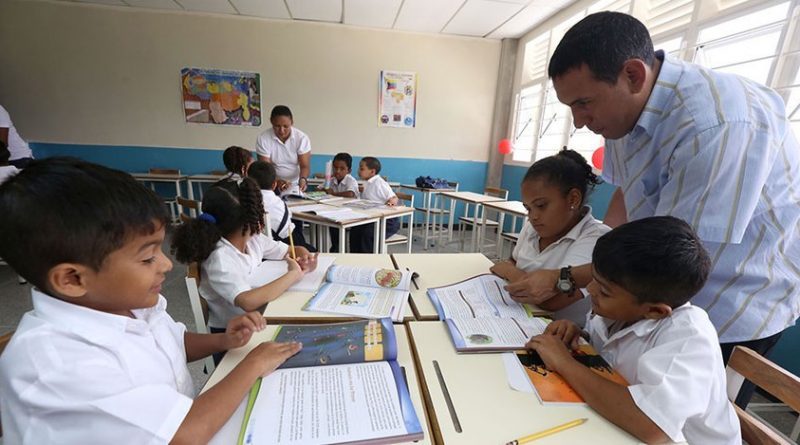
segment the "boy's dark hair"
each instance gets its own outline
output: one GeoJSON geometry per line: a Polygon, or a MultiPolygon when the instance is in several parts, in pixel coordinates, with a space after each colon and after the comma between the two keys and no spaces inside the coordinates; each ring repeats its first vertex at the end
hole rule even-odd
{"type": "Polygon", "coordinates": [[[3,166],[8,165],[8,162],[10,158],[10,152],[7,145],[4,141],[0,140],[0,166],[3,166]]]}
{"type": "Polygon", "coordinates": [[[616,12],[604,11],[589,15],[569,29],[557,46],[549,63],[548,72],[549,78],[557,78],[572,69],[578,69],[581,65],[586,64],[596,79],[615,85],[625,62],[631,59],[640,59],[652,67],[655,59],[653,44],[647,28],[635,18],[629,15],[616,12]]]}
{"type": "Polygon", "coordinates": [[[244,173],[249,161],[253,160],[252,153],[248,150],[238,146],[229,146],[223,153],[223,161],[227,171],[244,176],[244,173]]]}
{"type": "Polygon", "coordinates": [[[380,162],[377,158],[369,156],[361,159],[361,163],[362,161],[367,167],[367,168],[375,170],[375,174],[379,174],[381,170],[381,164],[380,162]]]}
{"type": "Polygon", "coordinates": [[[660,216],[640,219],[621,225],[598,239],[593,252],[592,263],[596,273],[602,277],[620,286],[635,296],[640,303],[664,303],[674,308],[686,303],[704,286],[711,268],[711,262],[707,252],[692,228],[685,222],[672,216],[660,216]]]}
{"type": "Polygon", "coordinates": [[[26,168],[0,185],[0,256],[19,274],[44,292],[53,293],[47,282],[48,271],[61,263],[76,263],[100,270],[106,258],[134,236],[153,233],[168,223],[169,217],[163,201],[153,192],[126,173],[77,159],[54,157],[30,162],[26,168]]]}
{"type": "Polygon", "coordinates": [[[601,182],[583,156],[572,150],[565,148],[555,155],[544,158],[536,162],[529,168],[524,177],[522,183],[538,179],[544,179],[548,184],[558,187],[566,197],[571,189],[577,189],[581,194],[581,206],[587,199],[588,191],[601,182]]]}
{"type": "Polygon", "coordinates": [[[202,202],[203,213],[210,216],[201,216],[182,225],[174,232],[170,250],[181,263],[202,262],[212,253],[218,241],[223,237],[240,230],[243,235],[249,230],[251,234],[257,234],[263,229],[265,222],[262,195],[255,181],[245,177],[240,183],[227,179],[214,183],[204,195],[202,202]]]}
{"type": "Polygon", "coordinates": [[[293,122],[293,116],[291,111],[288,106],[282,105],[277,105],[271,110],[270,120],[280,116],[284,116],[289,117],[293,122]]]}
{"type": "Polygon", "coordinates": [[[333,162],[340,161],[344,162],[349,170],[352,170],[352,156],[349,154],[345,152],[341,152],[336,154],[333,159],[333,162]]]}
{"type": "Polygon", "coordinates": [[[246,177],[253,179],[258,185],[261,190],[272,190],[277,178],[277,175],[275,167],[272,163],[265,161],[259,160],[251,164],[246,177]]]}

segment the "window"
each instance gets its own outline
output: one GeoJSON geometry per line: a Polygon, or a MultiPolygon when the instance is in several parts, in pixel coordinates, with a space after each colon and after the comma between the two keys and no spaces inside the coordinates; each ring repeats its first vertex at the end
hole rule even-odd
{"type": "Polygon", "coordinates": [[[694,0],[638,0],[648,2],[642,10],[647,11],[646,17],[638,17],[647,27],[652,35],[657,35],[669,32],[689,24],[692,20],[692,16],[695,7],[694,0]]]}
{"type": "Polygon", "coordinates": [[[550,33],[548,32],[536,38],[525,45],[524,62],[524,69],[521,83],[524,84],[546,77],[546,73],[548,62],[548,54],[550,33]]]}
{"type": "Polygon", "coordinates": [[[659,43],[654,41],[654,48],[657,50],[662,50],[666,53],[674,57],[680,58],[681,46],[683,42],[683,37],[678,37],[659,43]]]}
{"type": "Polygon", "coordinates": [[[545,94],[545,103],[541,121],[541,129],[539,133],[539,139],[535,151],[535,161],[555,154],[567,143],[568,136],[567,132],[571,125],[571,113],[569,108],[558,101],[552,82],[548,82],[545,94]]]}
{"type": "Polygon", "coordinates": [[[538,133],[541,105],[541,85],[537,84],[529,88],[522,90],[518,97],[516,115],[512,140],[514,147],[512,158],[515,161],[527,162],[531,160],[534,147],[534,143],[538,133]]]}

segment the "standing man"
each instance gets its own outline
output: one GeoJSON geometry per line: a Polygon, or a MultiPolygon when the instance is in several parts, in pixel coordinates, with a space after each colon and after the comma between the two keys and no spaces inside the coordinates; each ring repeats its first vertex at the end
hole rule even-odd
{"type": "MultiPolygon", "coordinates": [[[[642,23],[625,13],[603,12],[587,16],[568,31],[554,52],[548,71],[560,101],[571,108],[576,128],[585,126],[606,139],[603,178],[617,187],[604,222],[612,226],[654,215],[671,215],[685,220],[694,228],[712,257],[712,270],[706,285],[691,302],[705,309],[718,332],[725,362],[735,345],[745,345],[767,356],[785,329],[793,325],[800,314],[800,146],[789,125],[781,97],[766,87],[736,75],[721,73],[668,57],[661,51],[655,52],[648,32],[642,23]]],[[[519,301],[538,303],[555,295],[560,270],[539,270],[507,287],[519,301]]],[[[583,288],[591,281],[590,265],[573,265],[571,280],[583,288]]],[[[741,407],[747,404],[754,388],[743,387],[736,401],[741,407]]]]}
{"type": "Polygon", "coordinates": [[[7,146],[10,153],[9,164],[20,169],[25,167],[33,159],[32,152],[28,144],[19,135],[14,126],[9,114],[4,107],[0,104],[0,140],[7,146]]]}

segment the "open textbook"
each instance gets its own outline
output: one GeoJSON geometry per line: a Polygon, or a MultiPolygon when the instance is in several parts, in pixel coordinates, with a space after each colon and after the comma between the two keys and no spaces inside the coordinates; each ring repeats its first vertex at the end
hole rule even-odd
{"type": "Polygon", "coordinates": [[[320,325],[281,325],[273,341],[301,341],[304,349],[284,363],[278,370],[256,382],[249,395],[238,443],[261,444],[387,444],[419,440],[423,438],[423,430],[412,404],[404,372],[397,362],[397,344],[391,320],[383,319],[320,325]]]}
{"type": "Polygon", "coordinates": [[[378,318],[389,317],[395,321],[402,321],[405,308],[407,304],[410,290],[411,273],[390,269],[349,266],[333,266],[328,269],[326,281],[313,298],[304,306],[303,310],[349,315],[366,318],[378,318]]]}
{"type": "MultiPolygon", "coordinates": [[[[530,351],[526,353],[504,354],[503,359],[512,388],[525,392],[534,392],[543,404],[555,404],[586,403],[583,399],[558,373],[548,370],[540,356],[536,352],[530,351]]],[[[588,342],[581,340],[579,347],[571,353],[577,361],[591,369],[595,373],[609,380],[624,386],[628,385],[627,381],[606,362],[588,342]]]]}
{"type": "MultiPolygon", "coordinates": [[[[289,287],[288,291],[296,291],[315,292],[320,286],[328,270],[335,261],[335,256],[319,255],[317,258],[317,265],[316,269],[305,274],[301,280],[289,287]]],[[[288,265],[285,260],[267,260],[259,264],[248,277],[249,284],[253,287],[258,287],[273,281],[284,275],[288,270],[288,265]]]]}
{"type": "Polygon", "coordinates": [[[494,274],[482,274],[451,285],[428,289],[428,294],[439,315],[439,319],[445,321],[457,352],[484,352],[523,349],[526,342],[533,336],[543,332],[550,320],[536,316],[549,313],[531,305],[521,304],[513,300],[505,289],[506,281],[494,274]]]}
{"type": "Polygon", "coordinates": [[[354,220],[366,218],[371,216],[346,207],[337,207],[332,205],[322,204],[308,204],[304,205],[294,206],[290,208],[293,214],[300,213],[308,213],[337,222],[354,220]]]}

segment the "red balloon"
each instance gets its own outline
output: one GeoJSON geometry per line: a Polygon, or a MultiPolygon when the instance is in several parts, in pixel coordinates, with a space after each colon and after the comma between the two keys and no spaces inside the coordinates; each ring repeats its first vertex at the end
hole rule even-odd
{"type": "Polygon", "coordinates": [[[504,155],[511,153],[513,150],[513,146],[510,140],[508,139],[503,139],[499,141],[498,148],[499,153],[503,154],[504,155]]]}
{"type": "Polygon", "coordinates": [[[592,156],[592,163],[597,170],[602,170],[604,157],[604,146],[601,146],[595,150],[592,156]]]}

